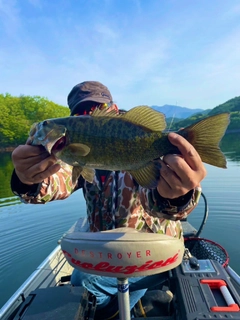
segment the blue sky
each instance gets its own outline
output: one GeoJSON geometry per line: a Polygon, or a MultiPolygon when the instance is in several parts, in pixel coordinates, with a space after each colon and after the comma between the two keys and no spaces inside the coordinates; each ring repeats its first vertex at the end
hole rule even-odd
{"type": "Polygon", "coordinates": [[[190,108],[212,108],[236,96],[240,96],[240,1],[212,0],[191,1],[187,0],[48,0],[0,0],[0,93],[9,93],[13,95],[40,95],[62,105],[67,105],[66,98],[73,85],[86,80],[97,80],[107,85],[120,108],[129,109],[137,105],[154,105],[175,104],[190,108]]]}

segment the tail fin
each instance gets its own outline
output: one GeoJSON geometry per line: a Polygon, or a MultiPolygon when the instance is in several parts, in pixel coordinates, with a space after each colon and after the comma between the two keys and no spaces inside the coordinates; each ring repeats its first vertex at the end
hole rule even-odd
{"type": "Polygon", "coordinates": [[[226,159],[219,147],[220,142],[225,133],[230,121],[230,113],[222,113],[207,118],[200,121],[199,122],[179,131],[178,133],[186,138],[195,148],[199,154],[203,162],[222,168],[226,168],[226,159]]]}

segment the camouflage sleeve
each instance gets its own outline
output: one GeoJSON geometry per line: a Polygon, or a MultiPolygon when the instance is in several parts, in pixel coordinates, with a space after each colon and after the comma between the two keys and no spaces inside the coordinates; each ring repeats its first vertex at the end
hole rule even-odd
{"type": "Polygon", "coordinates": [[[198,203],[200,198],[201,192],[201,187],[197,187],[196,189],[192,190],[185,195],[179,198],[175,199],[167,199],[160,196],[156,189],[151,190],[140,187],[140,196],[141,202],[146,212],[153,217],[162,218],[170,220],[180,220],[187,217],[190,213],[195,207],[198,203]]]}
{"type": "Polygon", "coordinates": [[[43,182],[37,185],[32,186],[27,186],[16,180],[17,179],[16,174],[13,173],[11,184],[13,193],[19,196],[22,202],[26,203],[37,204],[44,204],[50,201],[57,200],[61,200],[66,198],[78,187],[72,184],[72,167],[63,163],[62,162],[61,168],[57,173],[43,180],[43,182]]]}

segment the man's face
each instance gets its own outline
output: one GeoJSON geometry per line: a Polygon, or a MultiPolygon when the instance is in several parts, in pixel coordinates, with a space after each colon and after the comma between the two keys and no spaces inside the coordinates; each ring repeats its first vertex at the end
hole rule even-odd
{"type": "Polygon", "coordinates": [[[118,108],[116,104],[98,103],[89,101],[85,103],[82,103],[81,105],[81,109],[79,109],[75,116],[87,115],[91,115],[93,111],[97,108],[101,110],[107,109],[107,112],[114,110],[118,113],[118,108]]]}

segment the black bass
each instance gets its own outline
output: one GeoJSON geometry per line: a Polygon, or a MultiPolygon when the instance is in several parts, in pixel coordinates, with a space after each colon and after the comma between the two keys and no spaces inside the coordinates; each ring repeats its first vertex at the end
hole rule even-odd
{"type": "MultiPolygon", "coordinates": [[[[29,140],[32,145],[43,145],[48,152],[69,165],[73,166],[73,182],[76,182],[80,174],[88,181],[92,182],[94,177],[95,169],[102,169],[114,171],[119,170],[128,171],[141,186],[149,188],[155,188],[160,177],[159,162],[155,160],[164,155],[171,153],[179,153],[179,149],[170,143],[167,136],[169,134],[162,132],[166,127],[165,116],[149,107],[145,106],[140,106],[134,108],[123,114],[119,115],[114,111],[106,112],[106,110],[95,110],[91,116],[85,116],[59,118],[46,120],[35,124],[31,128],[29,140]]],[[[179,130],[177,133],[182,136],[193,145],[199,154],[203,162],[222,168],[226,168],[226,161],[225,157],[219,148],[219,144],[224,134],[229,123],[230,114],[226,113],[222,113],[207,118],[186,128],[179,130]]]]}

